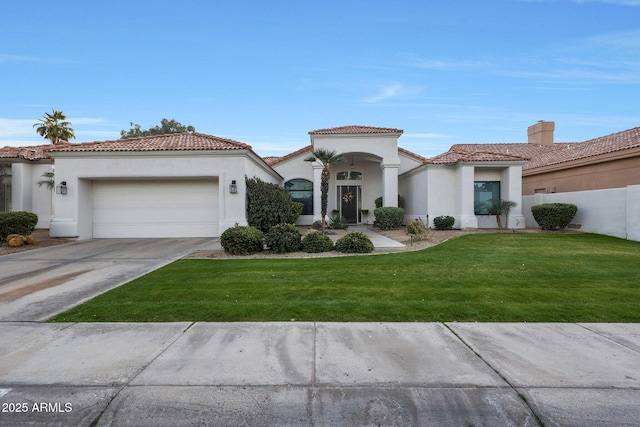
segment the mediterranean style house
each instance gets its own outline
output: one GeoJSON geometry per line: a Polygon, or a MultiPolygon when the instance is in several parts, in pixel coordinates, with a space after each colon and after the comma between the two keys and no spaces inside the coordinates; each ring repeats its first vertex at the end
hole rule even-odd
{"type": "MultiPolygon", "coordinates": [[[[544,185],[534,177],[561,163],[571,166],[576,159],[554,164],[554,150],[567,150],[567,144],[553,144],[553,122],[541,122],[529,128],[529,144],[457,144],[445,153],[428,159],[399,147],[399,141],[403,133],[400,129],[364,126],[343,126],[309,131],[310,144],[283,157],[259,157],[248,144],[199,133],[171,134],[121,140],[26,147],[6,147],[0,150],[0,174],[2,178],[0,210],[24,210],[38,213],[40,220],[38,227],[49,228],[51,236],[89,238],[132,237],[215,237],[236,224],[246,224],[246,197],[245,176],[281,185],[295,200],[303,203],[303,213],[298,222],[301,226],[320,220],[320,180],[322,165],[307,160],[312,150],[321,148],[343,153],[344,160],[331,166],[328,215],[340,215],[350,224],[373,223],[377,198],[384,205],[405,207],[407,220],[418,218],[427,221],[441,215],[454,216],[456,228],[496,228],[496,219],[488,211],[492,200],[503,199],[519,203],[509,214],[509,228],[524,228],[526,220],[520,207],[524,191],[529,192],[531,186],[548,190],[561,186],[550,179],[544,185]],[[55,169],[54,191],[38,185],[45,173],[55,169]]],[[[639,147],[637,131],[632,135],[639,147]]],[[[590,141],[570,145],[577,147],[590,141]]]]}

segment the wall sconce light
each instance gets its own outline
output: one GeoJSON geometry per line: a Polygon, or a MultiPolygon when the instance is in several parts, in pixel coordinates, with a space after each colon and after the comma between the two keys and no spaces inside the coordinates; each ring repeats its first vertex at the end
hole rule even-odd
{"type": "Polygon", "coordinates": [[[59,185],[56,186],[56,194],[66,195],[67,193],[67,183],[66,181],[62,181],[59,185]]]}
{"type": "Polygon", "coordinates": [[[230,185],[229,186],[229,193],[232,194],[237,194],[238,190],[237,187],[236,180],[232,180],[230,185]]]}

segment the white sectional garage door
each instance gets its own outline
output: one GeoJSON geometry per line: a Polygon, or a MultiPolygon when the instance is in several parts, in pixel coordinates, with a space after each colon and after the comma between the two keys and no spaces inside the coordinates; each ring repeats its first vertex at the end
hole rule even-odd
{"type": "Polygon", "coordinates": [[[217,180],[183,180],[171,181],[165,180],[93,181],[92,188],[93,202],[92,225],[94,238],[150,238],[173,237],[212,237],[218,235],[219,197],[217,180]]]}

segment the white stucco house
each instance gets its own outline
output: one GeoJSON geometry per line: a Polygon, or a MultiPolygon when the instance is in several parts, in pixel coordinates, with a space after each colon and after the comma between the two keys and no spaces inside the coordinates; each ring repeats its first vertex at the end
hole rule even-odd
{"type": "MultiPolygon", "coordinates": [[[[36,212],[40,218],[39,227],[49,227],[51,236],[88,238],[143,237],[215,237],[236,224],[246,224],[246,198],[245,177],[254,177],[283,186],[295,200],[303,202],[304,208],[299,224],[310,224],[320,219],[320,186],[321,164],[306,162],[313,148],[324,148],[344,154],[344,161],[332,166],[329,190],[329,212],[335,211],[352,224],[373,223],[375,200],[381,197],[384,206],[398,206],[399,200],[405,205],[407,220],[448,215],[456,218],[455,228],[496,228],[495,217],[487,214],[487,201],[499,198],[521,202],[522,168],[527,158],[477,150],[473,153],[451,151],[429,159],[401,148],[398,143],[403,131],[398,129],[363,126],[344,126],[310,131],[310,145],[283,157],[259,157],[248,144],[199,133],[172,134],[123,140],[31,147],[6,147],[0,150],[0,163],[3,167],[3,192],[12,194],[9,202],[6,195],[0,210],[26,210],[36,212]],[[55,193],[35,185],[42,174],[55,166],[55,193]]],[[[509,227],[524,228],[524,219],[518,205],[510,214],[509,227]]]]}

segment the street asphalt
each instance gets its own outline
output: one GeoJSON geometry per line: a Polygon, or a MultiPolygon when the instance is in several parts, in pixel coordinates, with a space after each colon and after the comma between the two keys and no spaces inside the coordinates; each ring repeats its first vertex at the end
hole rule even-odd
{"type": "Polygon", "coordinates": [[[191,252],[216,244],[204,239],[174,239],[147,241],[114,239],[81,242],[0,257],[0,425],[105,426],[188,426],[197,425],[347,426],[376,425],[409,426],[640,426],[640,324],[480,323],[325,323],[301,322],[239,323],[44,323],[46,319],[74,305],[191,252]]]}

